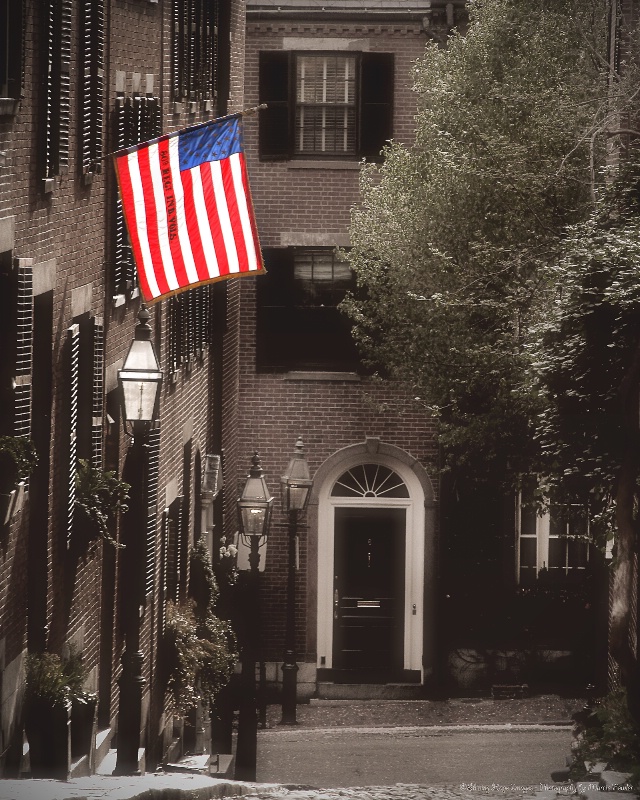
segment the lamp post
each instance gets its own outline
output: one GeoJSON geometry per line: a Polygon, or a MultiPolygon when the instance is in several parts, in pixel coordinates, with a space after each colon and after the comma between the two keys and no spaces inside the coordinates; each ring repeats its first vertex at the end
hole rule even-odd
{"type": "Polygon", "coordinates": [[[296,662],[295,637],[295,586],[296,556],[298,532],[298,516],[305,511],[312,485],[308,464],[305,458],[302,438],[298,437],[293,455],[281,480],[283,505],[288,517],[288,536],[289,540],[288,565],[286,632],[284,662],[282,666],[283,677],[282,700],[282,716],[280,724],[297,725],[296,713],[297,699],[297,678],[298,666],[296,662]]]}
{"type": "Polygon", "coordinates": [[[149,313],[144,304],[140,310],[133,340],[118,376],[125,426],[133,438],[127,459],[133,486],[130,524],[133,535],[127,543],[125,568],[127,572],[125,622],[125,649],[122,656],[122,671],[118,681],[120,689],[120,700],[115,774],[123,775],[138,774],[138,753],[142,723],[142,697],[146,681],[142,675],[143,654],[140,648],[141,607],[143,602],[144,536],[147,508],[148,434],[158,415],[160,389],[163,377],[151,338],[152,331],[149,325],[149,313]]]}
{"type": "Polygon", "coordinates": [[[260,555],[259,548],[266,542],[273,504],[273,499],[268,489],[259,457],[256,452],[241,496],[237,502],[239,514],[240,533],[244,543],[250,548],[249,559],[249,571],[245,644],[242,649],[241,666],[242,697],[240,702],[235,775],[236,780],[256,781],[257,733],[258,726],[255,672],[257,656],[259,628],[258,584],[260,555]]]}

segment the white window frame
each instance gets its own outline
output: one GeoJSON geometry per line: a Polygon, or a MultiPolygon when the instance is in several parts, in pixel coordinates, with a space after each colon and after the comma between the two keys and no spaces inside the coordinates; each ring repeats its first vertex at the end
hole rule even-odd
{"type": "MultiPolygon", "coordinates": [[[[565,523],[568,536],[564,537],[551,533],[551,511],[548,507],[542,514],[536,513],[535,534],[522,534],[522,493],[520,490],[516,495],[515,512],[515,530],[516,544],[515,575],[517,584],[521,584],[521,541],[533,539],[536,541],[536,562],[534,566],[536,579],[541,569],[549,569],[549,560],[550,540],[564,539],[565,545],[565,563],[561,568],[565,576],[574,571],[585,571],[587,566],[573,566],[569,564],[568,544],[572,537],[569,530],[570,522],[565,523]]],[[[589,534],[589,522],[587,517],[587,537],[589,534]]],[[[587,565],[589,560],[589,552],[587,548],[587,565]]],[[[561,508],[557,505],[550,508],[561,508]]]]}

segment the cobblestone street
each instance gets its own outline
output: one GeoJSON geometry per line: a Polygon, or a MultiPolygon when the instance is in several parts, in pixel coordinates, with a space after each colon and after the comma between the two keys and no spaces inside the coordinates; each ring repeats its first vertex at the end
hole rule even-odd
{"type": "MultiPolygon", "coordinates": [[[[487,786],[475,784],[463,784],[447,786],[428,786],[415,784],[399,783],[391,786],[373,786],[323,790],[295,787],[287,787],[246,795],[247,800],[273,800],[278,797],[284,800],[510,800],[520,800],[524,797],[540,800],[556,800],[557,796],[572,795],[574,791],[574,786],[545,784],[529,786],[487,786]]],[[[601,793],[603,800],[620,797],[624,800],[624,795],[615,795],[611,793],[601,793]]]]}
{"type": "MultiPolygon", "coordinates": [[[[374,785],[387,786],[399,783],[426,786],[472,784],[487,786],[536,786],[551,782],[551,773],[564,767],[571,744],[571,728],[565,724],[494,724],[388,725],[383,715],[378,726],[356,725],[316,728],[279,726],[259,732],[257,779],[262,782],[312,787],[337,788],[374,785]]],[[[352,707],[351,714],[355,714],[359,707],[352,707]]]]}

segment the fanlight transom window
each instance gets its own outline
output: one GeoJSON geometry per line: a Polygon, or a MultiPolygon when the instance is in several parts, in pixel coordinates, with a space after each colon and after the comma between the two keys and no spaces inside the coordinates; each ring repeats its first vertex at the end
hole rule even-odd
{"type": "Polygon", "coordinates": [[[380,464],[369,463],[356,466],[343,473],[334,484],[331,494],[334,497],[398,498],[409,498],[409,493],[407,487],[399,475],[390,469],[380,464]]]}

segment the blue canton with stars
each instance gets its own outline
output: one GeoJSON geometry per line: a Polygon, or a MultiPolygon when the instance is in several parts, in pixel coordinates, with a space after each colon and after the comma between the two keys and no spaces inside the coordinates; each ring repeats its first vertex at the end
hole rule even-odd
{"type": "Polygon", "coordinates": [[[240,116],[235,116],[219,121],[213,121],[209,124],[179,133],[179,165],[180,171],[189,170],[204,163],[223,160],[234,154],[242,151],[240,116]]]}

